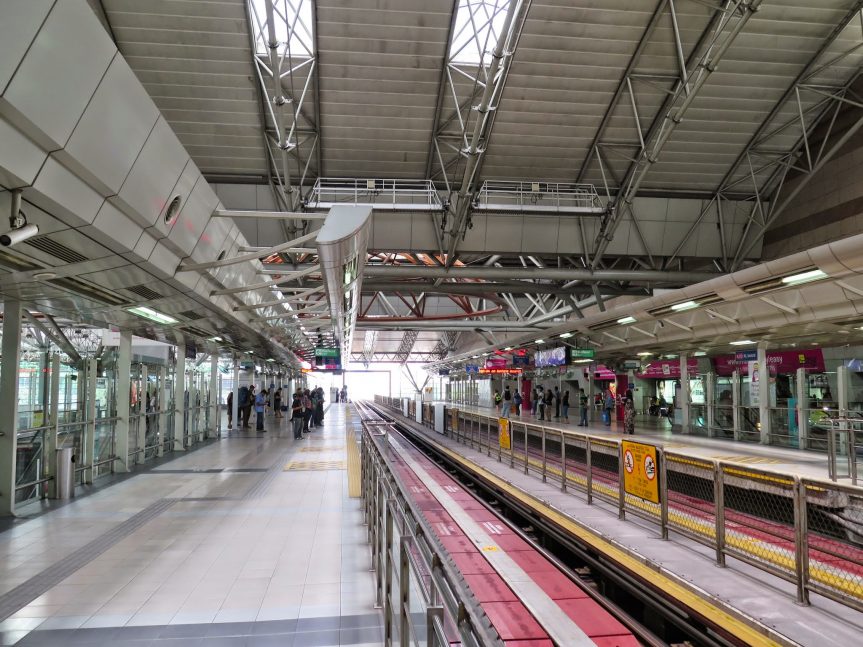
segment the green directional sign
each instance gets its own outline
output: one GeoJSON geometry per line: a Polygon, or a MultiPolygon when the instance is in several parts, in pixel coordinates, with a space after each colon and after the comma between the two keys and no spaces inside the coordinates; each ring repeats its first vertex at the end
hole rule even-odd
{"type": "Polygon", "coordinates": [[[336,348],[315,348],[315,357],[340,357],[340,349],[336,348]]]}
{"type": "Polygon", "coordinates": [[[574,359],[593,359],[595,356],[595,349],[589,348],[570,348],[571,357],[574,359]]]}

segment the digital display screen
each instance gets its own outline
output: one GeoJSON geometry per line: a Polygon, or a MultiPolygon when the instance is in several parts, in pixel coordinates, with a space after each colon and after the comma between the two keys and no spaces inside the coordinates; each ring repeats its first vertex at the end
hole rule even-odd
{"type": "Polygon", "coordinates": [[[537,368],[555,366],[563,366],[567,364],[567,347],[562,346],[538,351],[534,355],[534,363],[537,368]]]}

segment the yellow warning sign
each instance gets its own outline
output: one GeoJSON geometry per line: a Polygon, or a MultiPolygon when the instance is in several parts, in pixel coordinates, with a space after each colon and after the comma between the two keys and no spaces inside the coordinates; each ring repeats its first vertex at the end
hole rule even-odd
{"type": "Polygon", "coordinates": [[[501,449],[510,449],[511,447],[509,425],[510,421],[506,418],[499,418],[499,444],[501,449]]]}
{"type": "Polygon", "coordinates": [[[628,441],[621,441],[621,458],[623,462],[624,472],[624,489],[628,493],[654,503],[659,503],[658,470],[656,446],[628,441]]]}

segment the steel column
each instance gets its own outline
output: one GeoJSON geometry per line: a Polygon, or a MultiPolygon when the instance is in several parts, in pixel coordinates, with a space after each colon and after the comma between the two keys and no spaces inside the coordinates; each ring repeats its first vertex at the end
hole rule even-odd
{"type": "Polygon", "coordinates": [[[115,452],[116,458],[114,466],[114,472],[129,472],[129,436],[131,369],[132,347],[132,331],[121,330],[119,339],[116,372],[117,377],[116,394],[116,414],[118,419],[115,424],[115,452]]]}
{"type": "Polygon", "coordinates": [[[14,515],[15,509],[18,415],[18,379],[20,358],[21,325],[22,307],[20,301],[7,298],[4,302],[2,337],[2,370],[0,370],[0,410],[4,411],[0,419],[0,516],[14,515]]]}

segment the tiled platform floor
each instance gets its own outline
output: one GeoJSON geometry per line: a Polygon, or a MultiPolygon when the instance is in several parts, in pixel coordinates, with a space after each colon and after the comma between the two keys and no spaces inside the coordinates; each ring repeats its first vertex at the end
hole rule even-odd
{"type": "Polygon", "coordinates": [[[381,614],[374,608],[373,581],[359,500],[348,498],[347,471],[331,467],[345,465],[345,405],[330,406],[324,426],[298,442],[292,439],[289,421],[268,419],[266,433],[229,437],[4,531],[0,535],[0,644],[5,645],[286,645],[379,645],[382,641],[381,614]],[[303,469],[284,469],[291,462],[302,463],[303,469]]]}

